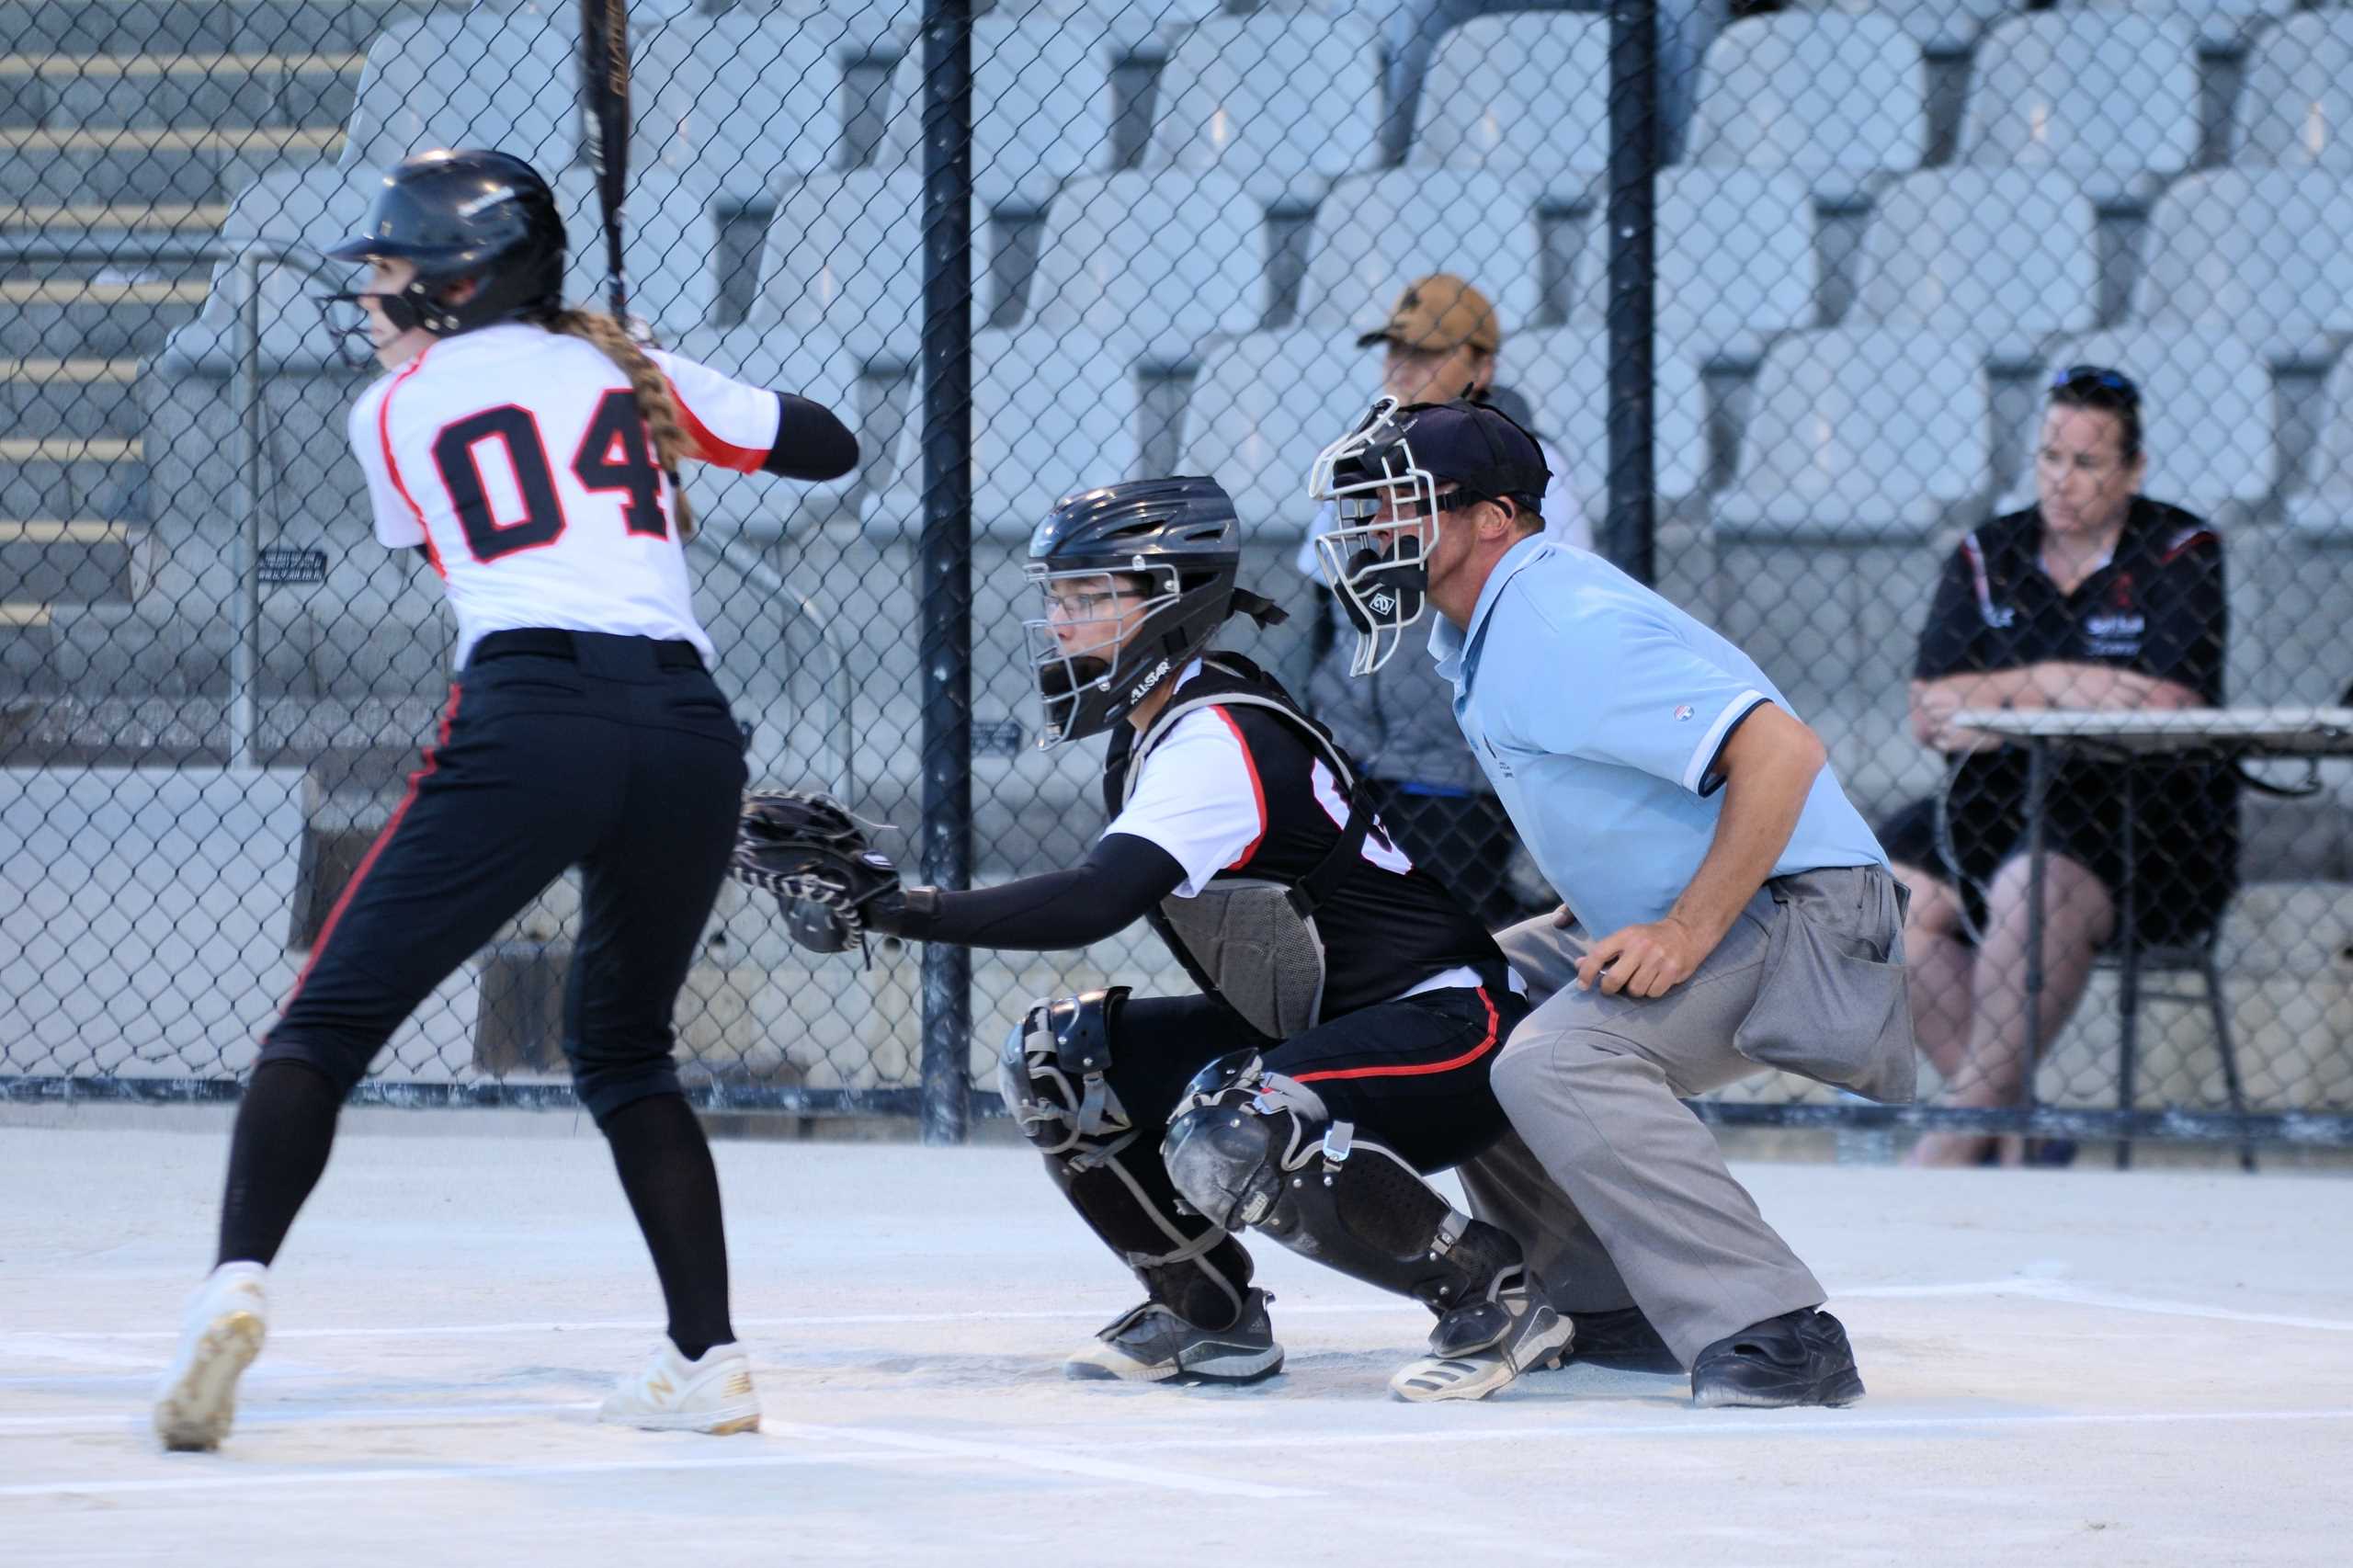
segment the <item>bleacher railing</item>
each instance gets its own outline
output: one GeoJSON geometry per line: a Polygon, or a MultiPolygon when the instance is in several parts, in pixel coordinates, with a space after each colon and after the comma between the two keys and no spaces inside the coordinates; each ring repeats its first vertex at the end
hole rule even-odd
{"type": "MultiPolygon", "coordinates": [[[[1495,925],[1559,902],[1514,837],[1418,658],[1351,684],[1343,626],[1310,567],[1307,462],[1380,392],[1489,384],[1553,456],[1548,532],[1602,551],[1746,649],[1810,725],[1914,887],[1913,1002],[1927,1063],[1919,1106],[1875,1108],[1768,1074],[1699,1105],[1719,1121],[1939,1132],[1941,1158],[2060,1157],[2071,1139],[2353,1142],[2353,850],[2345,761],[2046,755],[2044,809],[2029,813],[2029,752],[1954,712],[2301,707],[2327,733],[2353,672],[2353,12],[2267,1],[2021,8],[1993,0],[1504,9],[1468,0],[1221,7],[1214,0],[810,0],[712,6],[635,6],[631,302],[665,347],[837,408],[861,436],[859,470],[825,486],[698,472],[699,598],[762,784],[835,788],[919,875],[988,883],[1074,862],[1101,825],[1091,746],[1043,751],[1017,626],[1027,534],[1061,493],[1143,473],[1212,472],[1244,508],[1246,584],[1293,611],[1288,627],[1235,638],[1336,727],[1381,788],[1390,828],[1495,925]],[[1492,305],[1493,340],[1360,344],[1434,274],[1464,280],[1492,305]]],[[[311,304],[383,165],[433,144],[502,146],[550,176],[574,230],[573,299],[601,297],[571,5],[346,0],[23,0],[0,47],[0,1083],[11,1096],[225,1096],[428,736],[450,635],[432,582],[373,544],[343,417],[368,377],[335,361],[311,304]]],[[[1141,929],[1076,955],[879,950],[866,966],[794,949],[772,905],[728,888],[679,1006],[680,1051],[710,1106],[917,1114],[938,1138],[991,1107],[995,1045],[1032,997],[1096,984],[1182,987],[1183,974],[1141,929]]],[[[362,1094],[394,1103],[562,1103],[559,996],[577,898],[559,882],[401,1030],[362,1094]]]]}

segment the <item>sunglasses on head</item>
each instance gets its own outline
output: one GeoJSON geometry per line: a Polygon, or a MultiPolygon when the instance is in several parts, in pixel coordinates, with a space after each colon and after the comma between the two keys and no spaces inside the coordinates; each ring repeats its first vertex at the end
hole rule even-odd
{"type": "Polygon", "coordinates": [[[2137,404],[2140,400],[2139,389],[2131,379],[2115,369],[2086,364],[2079,364],[2064,369],[2054,375],[2050,384],[2052,391],[2067,390],[2080,392],[2100,390],[2114,393],[2129,403],[2137,404]]]}

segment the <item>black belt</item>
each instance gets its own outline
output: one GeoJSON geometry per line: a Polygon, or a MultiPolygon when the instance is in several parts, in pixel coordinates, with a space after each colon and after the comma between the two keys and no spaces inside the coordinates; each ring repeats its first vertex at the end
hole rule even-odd
{"type": "MultiPolygon", "coordinates": [[[[579,643],[592,638],[610,642],[636,642],[644,643],[650,640],[603,633],[575,632],[558,629],[537,628],[497,631],[484,636],[474,647],[469,658],[469,665],[498,658],[527,655],[555,658],[580,663],[579,643]]],[[[650,642],[656,665],[661,668],[702,670],[705,666],[695,644],[682,640],[650,642]]]]}

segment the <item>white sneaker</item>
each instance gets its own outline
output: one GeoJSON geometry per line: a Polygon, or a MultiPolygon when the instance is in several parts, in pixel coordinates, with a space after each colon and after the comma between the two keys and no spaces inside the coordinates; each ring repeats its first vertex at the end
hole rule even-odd
{"type": "Polygon", "coordinates": [[[621,1380],[599,1408],[599,1421],[651,1430],[694,1431],[718,1436],[758,1430],[761,1413],[746,1355],[733,1343],[711,1346],[699,1359],[688,1362],[667,1337],[643,1369],[621,1380]]]}
{"type": "Polygon", "coordinates": [[[1403,1368],[1389,1382],[1393,1396],[1411,1402],[1483,1399],[1515,1381],[1523,1372],[1558,1364],[1574,1341],[1574,1324],[1538,1296],[1523,1269],[1506,1269],[1490,1287],[1484,1300],[1444,1313],[1430,1335],[1430,1354],[1403,1368]]]}
{"type": "Polygon", "coordinates": [[[153,1414],[154,1429],[166,1449],[208,1451],[216,1449],[233,1423],[237,1381],[261,1350],[267,1330],[266,1267],[251,1261],[221,1265],[196,1291],[186,1309],[178,1347],[159,1392],[153,1414]]]}

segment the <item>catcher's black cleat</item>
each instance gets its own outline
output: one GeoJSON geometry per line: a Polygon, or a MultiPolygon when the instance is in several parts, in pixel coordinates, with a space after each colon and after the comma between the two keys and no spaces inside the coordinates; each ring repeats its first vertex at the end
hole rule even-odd
{"type": "Polygon", "coordinates": [[[1238,1383],[1256,1382],[1281,1371],[1284,1352],[1273,1337],[1267,1307],[1272,1297],[1262,1290],[1251,1289],[1233,1325],[1213,1331],[1190,1323],[1157,1301],[1147,1301],[1108,1324],[1091,1343],[1064,1362],[1064,1374],[1073,1380],[1238,1383]]]}
{"type": "Polygon", "coordinates": [[[1771,1318],[1704,1347],[1695,1360],[1691,1372],[1693,1403],[1698,1406],[1768,1408],[1804,1405],[1842,1406],[1859,1400],[1865,1392],[1843,1324],[1827,1312],[1806,1309],[1771,1318]]]}
{"type": "Polygon", "coordinates": [[[1663,1338],[1637,1306],[1603,1312],[1569,1313],[1574,1333],[1563,1363],[1567,1365],[1590,1365],[1612,1369],[1679,1375],[1685,1369],[1663,1338]]]}

